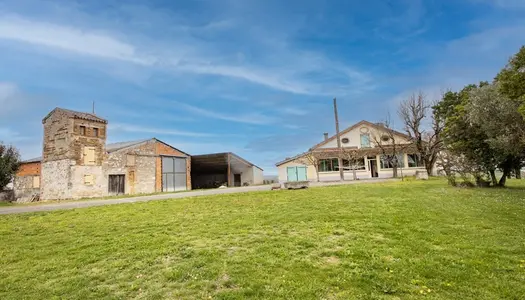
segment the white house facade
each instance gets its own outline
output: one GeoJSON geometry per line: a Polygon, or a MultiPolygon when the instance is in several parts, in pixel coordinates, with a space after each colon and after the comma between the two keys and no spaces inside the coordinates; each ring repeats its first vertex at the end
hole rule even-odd
{"type": "Polygon", "coordinates": [[[316,169],[311,160],[307,159],[307,154],[312,152],[321,154],[317,160],[320,181],[335,181],[340,180],[340,175],[337,155],[342,152],[351,153],[353,157],[351,161],[343,159],[343,167],[345,180],[353,180],[355,171],[357,179],[386,178],[393,177],[392,154],[397,152],[398,170],[398,176],[412,176],[418,171],[425,171],[424,164],[411,144],[407,135],[387,128],[382,125],[369,122],[364,120],[344,130],[340,134],[341,146],[344,150],[339,150],[336,136],[329,137],[326,133],[324,140],[311,148],[308,152],[284,160],[276,164],[280,182],[308,180],[309,181],[317,181],[316,169]],[[383,147],[378,147],[379,140],[383,147]],[[387,149],[394,149],[395,140],[395,151],[387,149]]]}

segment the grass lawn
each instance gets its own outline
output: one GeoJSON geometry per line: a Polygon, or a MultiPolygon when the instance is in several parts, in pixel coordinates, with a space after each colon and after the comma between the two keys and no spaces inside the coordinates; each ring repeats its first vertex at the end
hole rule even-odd
{"type": "Polygon", "coordinates": [[[256,298],[279,299],[525,299],[525,182],[512,181],[507,189],[459,189],[447,187],[441,179],[425,182],[397,182],[313,188],[308,190],[260,192],[95,207],[75,210],[0,216],[0,299],[233,299],[256,298]]]}

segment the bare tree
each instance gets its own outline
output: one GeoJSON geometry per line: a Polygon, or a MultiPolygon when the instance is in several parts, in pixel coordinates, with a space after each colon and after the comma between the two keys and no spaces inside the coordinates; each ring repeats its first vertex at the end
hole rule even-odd
{"type": "Polygon", "coordinates": [[[361,170],[364,166],[364,158],[367,154],[354,148],[343,147],[341,150],[340,154],[342,159],[347,162],[347,165],[343,166],[343,168],[347,169],[352,171],[353,175],[353,180],[358,180],[356,172],[357,170],[361,170]]]}
{"type": "Polygon", "coordinates": [[[299,162],[306,165],[312,165],[314,168],[316,173],[317,181],[318,182],[320,181],[319,174],[319,169],[320,161],[325,158],[326,158],[326,154],[324,152],[318,151],[310,151],[305,153],[298,159],[298,163],[299,162]]]}
{"type": "Polygon", "coordinates": [[[434,166],[438,157],[438,153],[442,150],[443,143],[441,135],[444,128],[444,122],[432,111],[430,128],[424,124],[428,118],[428,114],[432,107],[430,103],[426,99],[426,97],[421,91],[416,94],[412,94],[409,98],[400,103],[398,111],[399,117],[404,121],[405,130],[410,138],[411,143],[414,145],[425,165],[425,169],[430,177],[432,175],[434,166]]]}
{"type": "Polygon", "coordinates": [[[380,149],[384,163],[389,163],[392,167],[393,175],[394,179],[398,177],[398,170],[400,163],[398,157],[409,145],[405,143],[401,143],[392,127],[390,116],[388,113],[385,121],[381,125],[384,130],[380,131],[379,134],[372,134],[371,138],[376,147],[380,149]]]}

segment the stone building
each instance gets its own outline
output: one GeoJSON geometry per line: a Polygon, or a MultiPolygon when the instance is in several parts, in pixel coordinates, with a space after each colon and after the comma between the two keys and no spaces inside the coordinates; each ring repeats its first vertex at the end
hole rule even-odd
{"type": "MultiPolygon", "coordinates": [[[[93,114],[78,112],[60,108],[56,108],[43,119],[43,156],[23,162],[14,182],[15,198],[19,201],[32,201],[37,198],[45,200],[75,199],[107,196],[117,194],[135,194],[161,192],[170,192],[188,190],[192,188],[192,156],[155,138],[136,141],[106,144],[108,121],[93,114]]],[[[233,173],[237,169],[245,172],[255,170],[261,174],[256,180],[251,180],[245,184],[262,184],[262,171],[263,170],[242,159],[242,168],[229,161],[223,170],[229,175],[224,178],[232,178],[241,176],[233,173]]],[[[197,174],[216,173],[218,164],[214,166],[199,166],[197,174]]],[[[229,179],[226,184],[233,186],[229,179]]]]}

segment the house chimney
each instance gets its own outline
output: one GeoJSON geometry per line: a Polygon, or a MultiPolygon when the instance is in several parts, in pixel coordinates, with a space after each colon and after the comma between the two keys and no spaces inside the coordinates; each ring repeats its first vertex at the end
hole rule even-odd
{"type": "Polygon", "coordinates": [[[328,140],[328,133],[325,132],[324,135],[324,139],[325,141],[328,140]]]}

